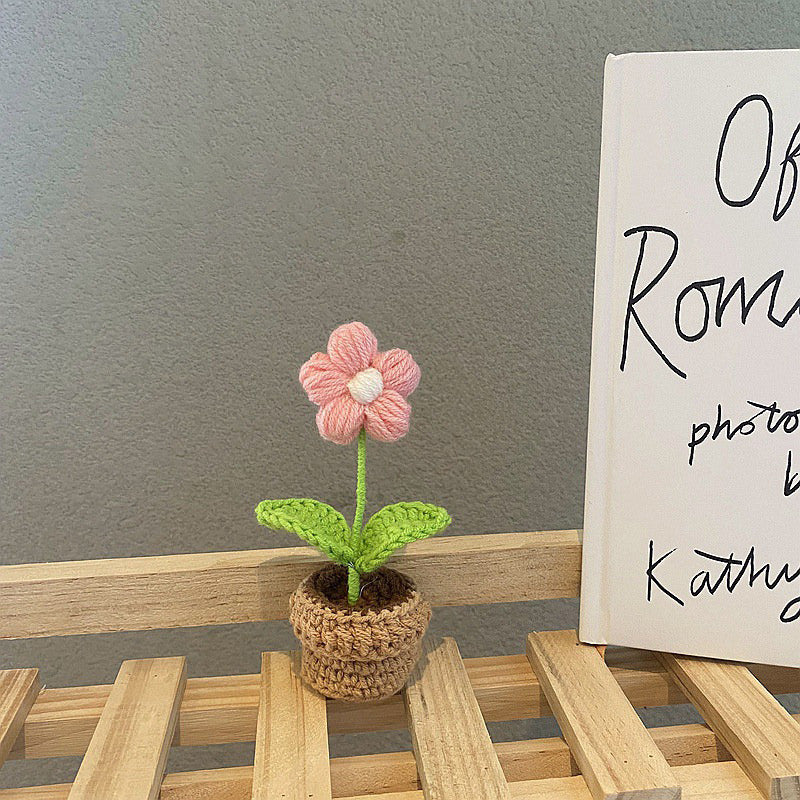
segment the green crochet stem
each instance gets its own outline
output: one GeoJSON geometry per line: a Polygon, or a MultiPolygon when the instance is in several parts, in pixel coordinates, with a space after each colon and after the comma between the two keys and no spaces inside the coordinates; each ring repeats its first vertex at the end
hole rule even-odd
{"type": "MultiPolygon", "coordinates": [[[[356,508],[352,529],[352,533],[354,544],[362,535],[364,513],[366,502],[366,431],[362,428],[358,436],[357,455],[356,508]]],[[[356,605],[360,595],[360,574],[351,564],[348,568],[348,601],[350,605],[356,605]]]]}

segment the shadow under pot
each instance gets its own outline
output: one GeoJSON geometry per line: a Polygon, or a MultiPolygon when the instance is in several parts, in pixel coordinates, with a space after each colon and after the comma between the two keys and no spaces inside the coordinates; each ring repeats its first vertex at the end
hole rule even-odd
{"type": "Polygon", "coordinates": [[[291,596],[289,619],[302,646],[302,677],[325,697],[354,702],[384,699],[403,688],[410,671],[419,658],[422,639],[431,616],[431,609],[409,577],[390,568],[382,567],[363,578],[361,597],[355,607],[347,603],[347,568],[339,565],[329,565],[308,576],[291,596]]]}

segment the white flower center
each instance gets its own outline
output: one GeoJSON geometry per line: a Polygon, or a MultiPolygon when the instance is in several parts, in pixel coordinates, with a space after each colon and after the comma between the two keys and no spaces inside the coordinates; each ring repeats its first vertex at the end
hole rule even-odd
{"type": "Polygon", "coordinates": [[[383,390],[383,381],[381,373],[375,368],[371,367],[357,373],[347,384],[350,393],[353,399],[362,404],[367,404],[371,403],[380,395],[383,390]]]}

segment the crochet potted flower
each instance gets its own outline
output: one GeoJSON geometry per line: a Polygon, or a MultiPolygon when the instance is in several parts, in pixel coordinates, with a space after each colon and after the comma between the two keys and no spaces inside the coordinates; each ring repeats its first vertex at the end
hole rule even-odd
{"type": "Polygon", "coordinates": [[[392,695],[402,687],[418,656],[431,611],[410,577],[383,565],[390,556],[407,543],[431,536],[447,527],[451,520],[444,508],[421,502],[396,502],[377,511],[364,523],[366,499],[365,476],[367,435],[382,442],[395,442],[408,432],[411,410],[407,398],[419,384],[420,369],[410,354],[398,348],[379,353],[375,335],[362,323],[354,322],[337,327],[330,336],[326,353],[316,353],[300,368],[300,381],[310,400],[319,407],[315,421],[322,438],[343,446],[357,440],[356,507],[352,526],[331,506],[308,497],[263,501],[256,507],[257,522],[272,529],[292,532],[323,552],[333,563],[308,576],[290,598],[290,620],[302,647],[302,671],[304,679],[327,697],[357,701],[380,699],[392,695]]]}

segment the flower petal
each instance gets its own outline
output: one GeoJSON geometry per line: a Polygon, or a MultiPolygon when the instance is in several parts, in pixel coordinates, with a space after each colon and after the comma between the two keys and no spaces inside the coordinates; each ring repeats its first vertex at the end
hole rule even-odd
{"type": "Polygon", "coordinates": [[[383,379],[383,384],[386,389],[393,389],[405,398],[417,388],[420,380],[421,371],[414,359],[406,350],[396,348],[377,354],[371,365],[380,371],[383,379]]]}
{"type": "Polygon", "coordinates": [[[377,353],[377,341],[374,335],[367,326],[359,322],[353,322],[338,326],[331,334],[328,343],[328,354],[335,365],[351,377],[357,373],[369,367],[370,363],[377,353]]]}
{"type": "Polygon", "coordinates": [[[337,444],[348,444],[356,438],[364,423],[364,406],[352,399],[349,394],[345,394],[320,407],[316,417],[318,429],[322,437],[337,444]]]}
{"type": "Polygon", "coordinates": [[[310,400],[317,405],[327,404],[347,391],[348,376],[335,366],[328,355],[324,353],[314,353],[301,368],[299,374],[299,379],[310,400]]]}
{"type": "Polygon", "coordinates": [[[364,418],[364,426],[368,434],[379,441],[393,442],[405,435],[409,430],[411,408],[409,404],[400,393],[392,389],[387,389],[371,404],[365,407],[364,418]]]}

